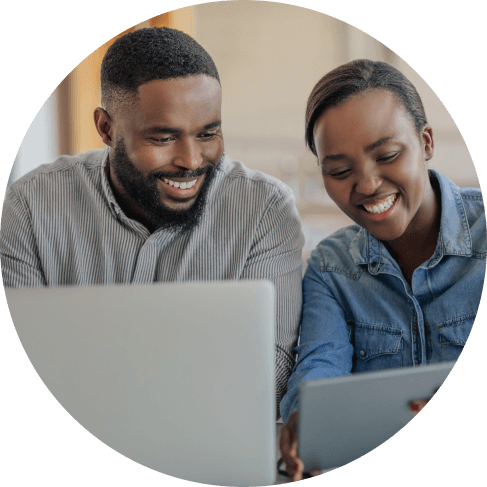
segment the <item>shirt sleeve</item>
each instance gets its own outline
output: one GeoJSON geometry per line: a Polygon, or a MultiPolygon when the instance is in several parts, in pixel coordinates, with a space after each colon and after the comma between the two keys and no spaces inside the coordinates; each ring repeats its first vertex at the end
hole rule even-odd
{"type": "Polygon", "coordinates": [[[301,383],[308,380],[325,378],[351,374],[354,347],[350,343],[349,328],[343,309],[334,295],[333,287],[326,281],[317,251],[313,251],[303,282],[303,310],[299,341],[299,345],[296,348],[297,360],[287,386],[287,392],[281,403],[281,414],[285,423],[291,414],[298,409],[299,387],[301,383]]]}
{"type": "Polygon", "coordinates": [[[302,265],[301,254],[304,243],[304,237],[301,228],[301,222],[291,190],[287,193],[281,192],[273,195],[261,220],[241,278],[246,279],[265,279],[270,281],[274,284],[276,291],[276,323],[277,321],[275,348],[276,412],[279,419],[279,404],[286,390],[286,385],[294,363],[294,350],[297,340],[301,308],[301,295],[302,265]]]}
{"type": "Polygon", "coordinates": [[[14,188],[10,188],[7,193],[3,207],[0,237],[0,247],[2,274],[5,287],[37,287],[46,286],[46,280],[43,272],[33,228],[31,214],[27,204],[15,190],[14,188]]]}

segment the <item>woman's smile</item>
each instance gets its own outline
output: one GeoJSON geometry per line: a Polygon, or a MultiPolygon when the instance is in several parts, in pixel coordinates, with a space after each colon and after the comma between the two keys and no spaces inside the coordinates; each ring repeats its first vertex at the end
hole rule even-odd
{"type": "Polygon", "coordinates": [[[364,204],[360,205],[359,208],[363,208],[368,217],[375,221],[380,221],[385,219],[389,217],[394,211],[396,207],[399,198],[399,194],[394,194],[373,204],[368,205],[364,204]]]}

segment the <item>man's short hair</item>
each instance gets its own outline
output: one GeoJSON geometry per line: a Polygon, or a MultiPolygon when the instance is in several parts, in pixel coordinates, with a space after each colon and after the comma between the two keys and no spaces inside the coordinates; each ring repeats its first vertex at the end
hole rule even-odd
{"type": "Polygon", "coordinates": [[[191,37],[183,32],[174,29],[153,27],[141,29],[127,34],[116,40],[107,51],[102,61],[101,74],[102,106],[108,110],[112,107],[130,99],[134,99],[139,86],[150,81],[200,75],[207,75],[220,81],[217,69],[212,59],[205,49],[191,37]]]}

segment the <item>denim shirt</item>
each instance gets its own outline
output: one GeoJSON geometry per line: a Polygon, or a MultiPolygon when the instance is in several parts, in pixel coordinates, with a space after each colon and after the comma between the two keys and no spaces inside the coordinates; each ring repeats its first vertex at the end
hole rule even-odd
{"type": "Polygon", "coordinates": [[[282,418],[286,422],[290,414],[298,408],[299,383],[307,380],[325,378],[359,372],[420,365],[457,359],[468,337],[478,309],[484,281],[487,241],[484,206],[480,189],[458,189],[447,177],[430,170],[432,185],[436,179],[441,195],[441,215],[439,237],[434,255],[414,271],[410,286],[403,276],[401,270],[384,245],[359,225],[347,226],[321,242],[311,254],[303,282],[303,310],[299,344],[296,348],[297,360],[288,383],[288,390],[281,403],[282,418]]]}

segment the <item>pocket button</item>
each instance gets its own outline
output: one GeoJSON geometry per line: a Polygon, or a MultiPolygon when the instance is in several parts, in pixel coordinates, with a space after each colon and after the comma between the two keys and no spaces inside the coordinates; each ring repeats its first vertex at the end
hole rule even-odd
{"type": "Polygon", "coordinates": [[[363,357],[365,357],[366,353],[364,350],[360,350],[360,355],[363,357]]]}

